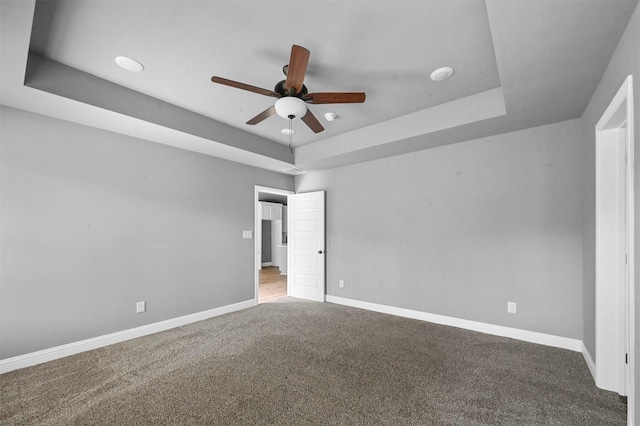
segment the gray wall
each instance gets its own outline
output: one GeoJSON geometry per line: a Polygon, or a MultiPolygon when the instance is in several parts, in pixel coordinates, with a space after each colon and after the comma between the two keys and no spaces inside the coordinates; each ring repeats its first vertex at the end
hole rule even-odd
{"type": "Polygon", "coordinates": [[[254,240],[242,238],[242,231],[254,228],[254,184],[292,190],[293,178],[158,144],[13,109],[0,107],[1,256],[0,289],[0,358],[6,358],[254,298],[254,240]],[[147,313],[135,314],[135,303],[142,300],[147,301],[147,313]]]}
{"type": "Polygon", "coordinates": [[[327,190],[327,293],[337,296],[578,339],[582,339],[582,246],[580,158],[580,121],[574,120],[556,124],[452,145],[296,177],[296,191],[327,190]],[[517,302],[518,314],[507,314],[507,301],[517,302]],[[346,280],[342,290],[337,284],[340,279],[346,280]]]}
{"type": "MultiPolygon", "coordinates": [[[[640,7],[637,7],[600,82],[600,83],[582,117],[583,160],[583,231],[584,247],[583,251],[584,263],[583,273],[584,279],[584,341],[585,345],[596,362],[595,357],[595,126],[627,76],[633,74],[635,125],[635,182],[635,234],[634,238],[636,251],[635,262],[636,279],[634,285],[637,290],[640,277],[640,208],[640,7]]],[[[640,351],[636,350],[635,369],[636,421],[640,421],[640,367],[640,351]]],[[[640,291],[636,290],[635,310],[636,314],[636,342],[640,342],[640,291]]]]}

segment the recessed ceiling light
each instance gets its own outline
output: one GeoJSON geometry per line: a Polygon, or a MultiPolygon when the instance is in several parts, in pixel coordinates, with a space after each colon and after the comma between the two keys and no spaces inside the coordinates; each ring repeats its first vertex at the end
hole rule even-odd
{"type": "Polygon", "coordinates": [[[331,112],[328,112],[324,114],[325,119],[330,122],[334,121],[335,120],[337,116],[335,113],[331,112]]]}
{"type": "Polygon", "coordinates": [[[121,56],[115,57],[115,62],[122,68],[128,71],[133,72],[140,72],[144,70],[144,66],[139,62],[133,59],[127,57],[121,56]]]}
{"type": "Polygon", "coordinates": [[[293,129],[285,128],[281,130],[281,133],[285,135],[291,135],[295,134],[295,130],[293,129]]]}
{"type": "Polygon", "coordinates": [[[449,67],[441,67],[443,68],[439,68],[432,72],[430,78],[434,81],[443,81],[451,77],[454,73],[455,72],[453,68],[449,67]]]}

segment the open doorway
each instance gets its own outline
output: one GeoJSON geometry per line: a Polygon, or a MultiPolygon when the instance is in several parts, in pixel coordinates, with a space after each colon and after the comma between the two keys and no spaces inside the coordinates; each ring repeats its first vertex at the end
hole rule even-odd
{"type": "Polygon", "coordinates": [[[255,186],[255,294],[256,304],[273,302],[288,295],[288,229],[287,196],[294,192],[273,188],[255,186]]]}

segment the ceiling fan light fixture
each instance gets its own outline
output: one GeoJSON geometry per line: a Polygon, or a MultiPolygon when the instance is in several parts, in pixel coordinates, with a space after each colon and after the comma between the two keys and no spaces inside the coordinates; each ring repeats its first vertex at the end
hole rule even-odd
{"type": "Polygon", "coordinates": [[[307,112],[307,108],[306,104],[302,99],[295,97],[288,96],[278,99],[275,103],[275,109],[277,114],[281,117],[287,119],[291,119],[300,118],[304,116],[307,112]]]}
{"type": "Polygon", "coordinates": [[[292,135],[296,133],[294,129],[285,128],[281,130],[281,133],[285,135],[292,135]]]}
{"type": "Polygon", "coordinates": [[[455,72],[453,68],[449,67],[441,67],[432,72],[430,78],[434,81],[442,81],[446,80],[451,77],[454,73],[455,72]]]}
{"type": "Polygon", "coordinates": [[[115,57],[115,62],[122,68],[128,71],[133,72],[140,72],[144,70],[144,66],[139,62],[131,58],[126,57],[122,56],[115,57]]]}

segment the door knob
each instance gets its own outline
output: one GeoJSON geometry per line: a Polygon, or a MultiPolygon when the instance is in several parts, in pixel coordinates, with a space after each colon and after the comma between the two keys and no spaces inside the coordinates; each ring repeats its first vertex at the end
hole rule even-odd
{"type": "Polygon", "coordinates": [[[323,254],[323,252],[324,251],[320,250],[319,249],[318,254],[323,254]]]}

